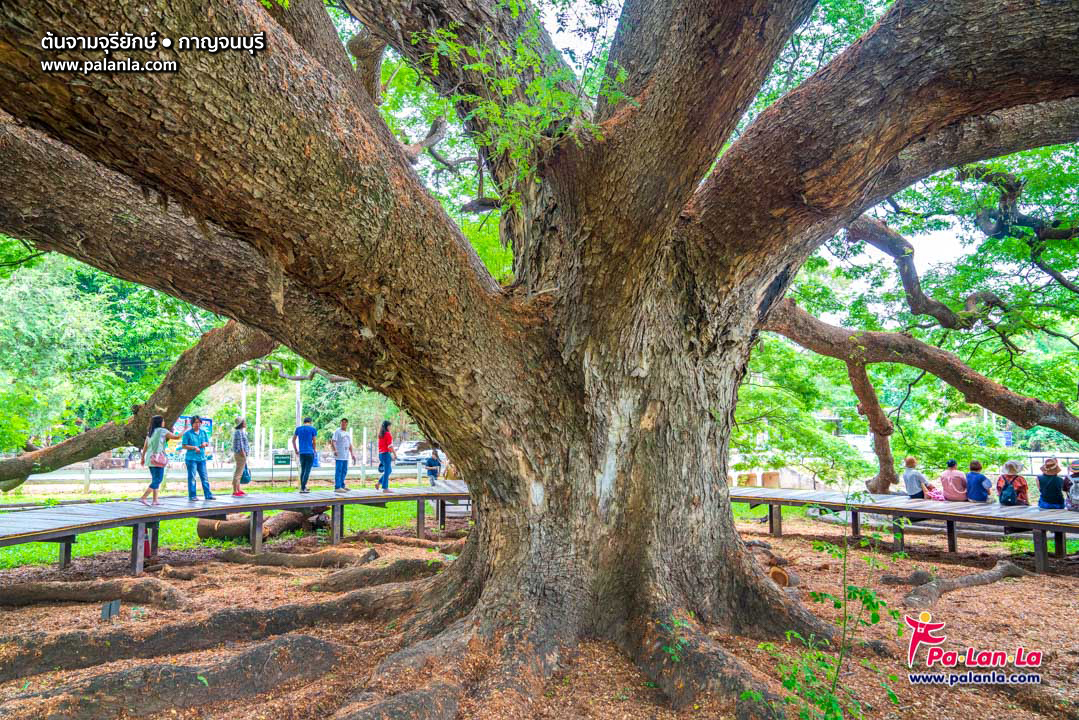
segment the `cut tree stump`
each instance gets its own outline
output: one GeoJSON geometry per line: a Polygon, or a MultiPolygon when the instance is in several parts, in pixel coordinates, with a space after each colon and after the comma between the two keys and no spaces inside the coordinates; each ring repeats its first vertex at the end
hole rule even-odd
{"type": "Polygon", "coordinates": [[[773,566],[768,569],[768,575],[775,583],[781,587],[797,587],[800,583],[800,579],[796,572],[791,568],[785,568],[777,566],[773,566]]]}
{"type": "Polygon", "coordinates": [[[381,567],[371,567],[347,568],[333,573],[324,578],[307,584],[304,588],[311,591],[330,592],[339,592],[394,582],[401,582],[418,579],[436,574],[444,568],[444,562],[434,559],[427,560],[405,558],[381,567]]]}
{"type": "Polygon", "coordinates": [[[904,607],[913,608],[925,608],[930,607],[937,602],[942,594],[963,588],[990,584],[1005,578],[1031,576],[1030,572],[1021,568],[1006,560],[1001,560],[990,570],[949,579],[940,578],[914,588],[904,597],[903,602],[904,607]]]}
{"type": "Polygon", "coordinates": [[[287,635],[257,645],[243,652],[212,664],[197,666],[166,664],[151,664],[103,674],[78,682],[37,693],[18,695],[0,706],[0,716],[17,720],[95,720],[100,718],[124,716],[140,717],[171,710],[219,704],[250,697],[279,688],[283,684],[301,680],[313,680],[329,672],[344,654],[343,647],[306,635],[287,635]]]}
{"type": "Polygon", "coordinates": [[[158,605],[167,608],[175,608],[187,604],[187,598],[173,586],[156,578],[143,577],[64,582],[34,582],[9,585],[0,588],[0,606],[23,606],[46,602],[100,602],[118,599],[126,602],[158,605]]]}
{"type": "Polygon", "coordinates": [[[231,548],[220,555],[219,559],[229,562],[244,564],[299,568],[343,567],[363,564],[375,559],[380,555],[372,548],[360,553],[337,550],[326,550],[314,553],[302,554],[267,552],[252,554],[237,548],[231,548]]]}

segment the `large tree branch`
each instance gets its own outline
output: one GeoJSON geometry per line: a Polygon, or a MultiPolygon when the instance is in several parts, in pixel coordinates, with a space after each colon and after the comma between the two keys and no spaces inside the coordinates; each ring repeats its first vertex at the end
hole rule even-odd
{"type": "Polygon", "coordinates": [[[805,312],[789,299],[784,299],[775,305],[762,327],[766,330],[778,333],[816,353],[863,365],[882,362],[902,364],[922,369],[934,375],[961,392],[968,402],[979,405],[1026,428],[1038,425],[1054,429],[1075,440],[1079,440],[1079,418],[1072,414],[1063,403],[1052,404],[1039,399],[1020,395],[976,372],[951,353],[922,342],[907,334],[887,332],[858,332],[827,324],[805,312]]]}
{"type": "Polygon", "coordinates": [[[245,362],[263,356],[272,351],[276,343],[263,332],[229,321],[225,326],[211,330],[202,336],[194,346],[182,353],[153,394],[143,403],[133,408],[133,415],[123,424],[110,422],[75,436],[58,444],[0,461],[0,491],[9,491],[22,484],[30,474],[49,472],[90,458],[102,452],[126,445],[141,445],[152,415],[163,415],[168,428],[198,394],[221,379],[230,371],[245,362]]]}
{"type": "Polygon", "coordinates": [[[817,0],[627,0],[612,46],[614,61],[633,65],[625,89],[633,97],[603,111],[612,115],[602,125],[601,139],[566,151],[566,161],[574,164],[580,192],[575,198],[593,213],[602,213],[612,238],[636,237],[629,245],[637,252],[650,252],[655,243],[668,236],[665,231],[703,177],[747,108],[791,33],[809,14],[817,0]],[[643,242],[641,236],[653,238],[654,243],[643,242]]]}
{"type": "MultiPolygon", "coordinates": [[[[432,331],[465,346],[486,326],[496,347],[505,330],[496,320],[498,288],[452,222],[424,190],[366,96],[314,64],[254,1],[230,0],[207,16],[199,2],[180,3],[154,28],[166,36],[241,36],[266,31],[268,50],[260,54],[193,52],[173,55],[183,66],[174,76],[145,73],[91,74],[84,77],[40,73],[40,38],[47,28],[59,35],[107,35],[107,19],[119,11],[115,3],[13,4],[0,21],[0,86],[6,107],[97,159],[174,198],[192,215],[215,223],[258,251],[270,272],[275,323],[284,324],[287,314],[280,289],[286,278],[330,300],[353,316],[349,333],[379,340],[384,362],[398,372],[432,371],[426,351],[432,331]],[[407,253],[416,263],[400,264],[400,253],[407,253]],[[363,262],[339,262],[342,257],[363,258],[363,262]]],[[[247,283],[218,289],[227,312],[258,325],[268,308],[249,313],[243,301],[247,283]]],[[[461,357],[438,357],[449,372],[475,366],[461,357]]],[[[181,285],[175,294],[192,298],[194,291],[181,285]]],[[[339,357],[331,370],[341,373],[339,357]]],[[[148,279],[158,273],[147,267],[148,279]]]]}
{"type": "MultiPolygon", "coordinates": [[[[697,281],[706,288],[754,279],[761,268],[779,266],[788,274],[823,241],[869,206],[894,191],[897,176],[911,183],[916,172],[931,171],[922,150],[904,162],[900,156],[925,138],[955,132],[969,120],[1020,106],[1079,95],[1079,66],[1067,59],[1079,28],[1079,14],[1072,3],[1013,3],[1002,0],[943,0],[931,3],[900,0],[870,32],[813,77],[765,111],[720,159],[713,173],[683,212],[690,266],[703,269],[697,281]]],[[[771,270],[753,283],[763,290],[776,275],[771,270]]],[[[1037,133],[1026,133],[1028,141],[1037,144],[1037,133]]]]}
{"type": "Polygon", "coordinates": [[[859,402],[857,411],[867,419],[873,439],[874,451],[877,457],[879,467],[878,474],[867,482],[867,490],[876,493],[886,493],[891,485],[898,482],[894,459],[889,438],[895,432],[892,423],[881,406],[875,390],[864,365],[850,360],[846,364],[851,385],[859,402]]]}

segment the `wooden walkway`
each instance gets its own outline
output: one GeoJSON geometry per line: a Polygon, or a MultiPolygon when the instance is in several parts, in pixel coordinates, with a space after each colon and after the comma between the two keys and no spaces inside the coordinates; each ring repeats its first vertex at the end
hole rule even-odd
{"type": "Polygon", "coordinates": [[[956,522],[1004,527],[1005,533],[1031,531],[1034,538],[1036,571],[1045,572],[1048,554],[1047,533],[1054,532],[1054,556],[1064,557],[1067,533],[1079,534],[1079,512],[1060,510],[1044,510],[1034,506],[1002,506],[996,503],[947,502],[911,499],[903,495],[871,495],[864,493],[850,501],[842,492],[830,491],[753,487],[732,487],[730,491],[731,502],[748,503],[752,506],[768,505],[770,531],[777,536],[782,532],[781,506],[817,506],[832,510],[850,511],[852,535],[860,536],[860,514],[867,513],[893,516],[892,527],[898,548],[902,550],[904,544],[902,518],[915,522],[931,519],[945,520],[949,551],[957,551],[956,522]]]}
{"type": "Polygon", "coordinates": [[[220,494],[211,501],[190,501],[183,497],[161,498],[159,507],[148,507],[137,501],[120,501],[72,504],[20,511],[0,512],[0,547],[31,542],[56,542],[60,545],[59,564],[62,569],[70,565],[72,545],[79,534],[118,527],[132,527],[131,569],[134,574],[142,573],[148,539],[152,556],[156,552],[160,522],[185,518],[221,517],[233,513],[251,513],[250,538],[253,551],[260,552],[262,544],[262,527],[264,512],[272,510],[286,510],[309,507],[329,507],[331,511],[330,541],[335,544],[340,542],[343,532],[343,508],[347,505],[363,505],[384,507],[391,502],[417,502],[417,534],[422,537],[427,501],[434,501],[439,525],[444,527],[447,504],[469,500],[467,487],[461,482],[442,481],[436,487],[396,488],[389,494],[369,489],[352,490],[341,494],[328,490],[300,495],[296,492],[254,493],[240,498],[220,494]]]}

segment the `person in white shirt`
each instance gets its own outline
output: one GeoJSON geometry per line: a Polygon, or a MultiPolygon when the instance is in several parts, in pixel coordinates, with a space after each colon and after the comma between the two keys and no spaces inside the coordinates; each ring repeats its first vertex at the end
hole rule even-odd
{"type": "Polygon", "coordinates": [[[345,481],[347,475],[349,459],[356,461],[355,455],[352,446],[352,438],[348,431],[348,418],[342,418],[340,422],[340,428],[334,431],[330,441],[335,457],[335,492],[342,493],[347,492],[345,481]]]}

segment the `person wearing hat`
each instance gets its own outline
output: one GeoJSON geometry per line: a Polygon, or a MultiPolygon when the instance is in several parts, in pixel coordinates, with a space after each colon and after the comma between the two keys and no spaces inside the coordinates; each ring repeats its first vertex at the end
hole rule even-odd
{"type": "Polygon", "coordinates": [[[1044,509],[1064,509],[1064,479],[1060,474],[1062,469],[1057,458],[1047,458],[1041,467],[1041,473],[1037,477],[1040,493],[1038,507],[1044,509]]]}
{"type": "Polygon", "coordinates": [[[1066,499],[1066,508],[1072,511],[1079,511],[1079,459],[1070,463],[1069,470],[1070,477],[1065,479],[1065,488],[1067,492],[1066,499]]]}
{"type": "Polygon", "coordinates": [[[1025,478],[1021,475],[1022,467],[1017,461],[1012,460],[1004,463],[1001,476],[997,479],[997,493],[1002,505],[1029,505],[1028,492],[1028,486],[1025,478]],[[1006,487],[1014,488],[1015,502],[1007,502],[1011,493],[1002,495],[1006,487]]]}
{"type": "Polygon", "coordinates": [[[240,487],[244,472],[247,466],[249,451],[249,441],[246,431],[246,418],[238,417],[235,422],[232,448],[235,463],[232,481],[233,497],[243,497],[247,494],[240,487]]]}

